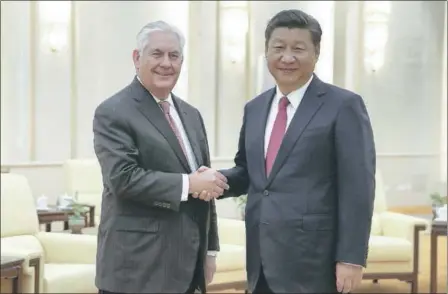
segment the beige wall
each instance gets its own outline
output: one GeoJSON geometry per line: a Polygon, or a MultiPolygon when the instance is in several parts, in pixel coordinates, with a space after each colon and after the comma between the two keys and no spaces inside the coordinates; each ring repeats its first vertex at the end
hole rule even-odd
{"type": "MultiPolygon", "coordinates": [[[[161,19],[177,24],[187,37],[186,59],[176,93],[198,107],[205,119],[212,155],[216,158],[232,158],[235,152],[244,104],[257,92],[258,61],[263,54],[264,28],[268,19],[277,11],[287,8],[301,8],[315,16],[321,23],[324,32],[317,72],[322,79],[361,93],[365,98],[372,117],[378,150],[378,168],[383,171],[390,205],[429,203],[428,194],[445,186],[441,181],[446,178],[442,162],[446,162],[446,140],[440,139],[440,132],[446,135],[446,112],[440,115],[440,108],[446,109],[445,94],[414,96],[399,93],[412,93],[413,78],[400,71],[401,64],[395,60],[398,79],[378,83],[379,73],[372,75],[363,67],[364,47],[364,1],[289,2],[285,1],[248,2],[246,6],[239,3],[236,8],[227,1],[216,2],[210,1],[142,1],[122,2],[80,1],[71,3],[71,18],[66,29],[69,44],[59,52],[51,52],[45,40],[49,30],[39,2],[15,1],[2,1],[2,10],[1,141],[1,164],[13,164],[13,170],[29,175],[35,196],[45,192],[49,196],[63,193],[60,170],[62,162],[68,158],[93,158],[91,123],[93,111],[98,104],[131,81],[133,74],[131,52],[134,47],[136,33],[146,22],[161,19]],[[225,24],[229,18],[243,27],[244,16],[248,18],[247,33],[225,24]],[[380,93],[379,89],[394,83],[398,85],[380,93]],[[409,135],[411,126],[415,130],[409,135]]],[[[389,54],[402,52],[397,43],[411,40],[406,27],[394,22],[395,39],[389,42],[389,54]]],[[[428,81],[426,87],[445,81],[444,88],[446,92],[446,68],[444,80],[430,68],[427,73],[428,81]]],[[[431,40],[427,47],[435,50],[420,56],[446,57],[431,40]]],[[[419,5],[414,5],[407,12],[430,16],[419,11],[419,5]]],[[[430,22],[422,24],[424,30],[431,31],[430,22]]],[[[400,11],[393,10],[395,20],[400,18],[400,11]]],[[[437,10],[436,6],[428,6],[427,11],[437,10]]]]}

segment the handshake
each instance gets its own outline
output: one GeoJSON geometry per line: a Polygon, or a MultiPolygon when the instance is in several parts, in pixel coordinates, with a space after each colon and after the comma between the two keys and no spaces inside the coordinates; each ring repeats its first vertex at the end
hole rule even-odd
{"type": "Polygon", "coordinates": [[[198,170],[193,173],[189,174],[189,192],[194,198],[198,198],[205,201],[209,201],[213,199],[217,198],[223,195],[224,191],[229,189],[227,182],[227,178],[217,171],[213,169],[203,166],[201,166],[198,170]]]}

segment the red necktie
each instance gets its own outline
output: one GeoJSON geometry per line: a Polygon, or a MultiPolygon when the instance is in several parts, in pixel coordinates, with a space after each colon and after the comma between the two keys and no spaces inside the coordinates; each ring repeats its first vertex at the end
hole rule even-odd
{"type": "Polygon", "coordinates": [[[266,158],[266,174],[269,175],[280,147],[286,130],[287,122],[287,106],[289,105],[289,101],[287,97],[281,97],[278,107],[278,112],[274,124],[271,134],[267,151],[266,158]]]}
{"type": "Polygon", "coordinates": [[[162,101],[158,103],[161,107],[165,116],[175,135],[176,136],[183,151],[185,156],[187,155],[186,150],[179,131],[170,113],[170,103],[167,101],[162,101]]]}

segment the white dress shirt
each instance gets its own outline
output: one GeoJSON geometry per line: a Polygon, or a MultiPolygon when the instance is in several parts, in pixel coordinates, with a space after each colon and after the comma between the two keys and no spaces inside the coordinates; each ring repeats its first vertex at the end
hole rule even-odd
{"type": "Polygon", "coordinates": [[[264,147],[265,157],[266,157],[268,147],[272,131],[274,124],[278,111],[278,106],[281,98],[286,96],[290,102],[287,107],[287,124],[285,132],[289,126],[295,113],[298,108],[303,97],[308,87],[312,80],[313,76],[307,81],[307,83],[300,88],[294,91],[287,95],[284,95],[280,90],[278,86],[276,88],[276,93],[271,106],[268,116],[266,124],[264,143],[264,147]]]}

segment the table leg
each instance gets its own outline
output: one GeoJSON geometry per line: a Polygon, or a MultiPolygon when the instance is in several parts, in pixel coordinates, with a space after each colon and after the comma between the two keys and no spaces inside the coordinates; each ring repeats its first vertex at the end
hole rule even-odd
{"type": "Polygon", "coordinates": [[[12,283],[12,292],[13,294],[17,294],[19,293],[18,288],[18,278],[16,277],[11,279],[12,283]]]}
{"type": "Polygon", "coordinates": [[[95,208],[93,205],[91,208],[90,206],[89,213],[90,223],[90,227],[95,227],[95,208]]]}
{"type": "Polygon", "coordinates": [[[12,293],[18,293],[16,294],[22,293],[21,287],[22,283],[21,266],[20,268],[19,266],[14,268],[16,272],[16,276],[15,277],[11,279],[12,285],[12,293]]]}
{"type": "Polygon", "coordinates": [[[23,281],[22,277],[23,279],[22,271],[22,267],[18,267],[17,280],[16,278],[17,282],[17,289],[18,293],[23,293],[22,290],[23,281]]]}
{"type": "Polygon", "coordinates": [[[34,258],[36,259],[31,259],[29,263],[29,266],[34,268],[34,292],[32,292],[36,294],[40,293],[40,279],[39,281],[40,275],[40,258],[34,258]]]}
{"type": "Polygon", "coordinates": [[[435,232],[431,232],[430,245],[430,286],[429,293],[437,293],[437,261],[438,247],[437,240],[438,236],[435,232]]]}

